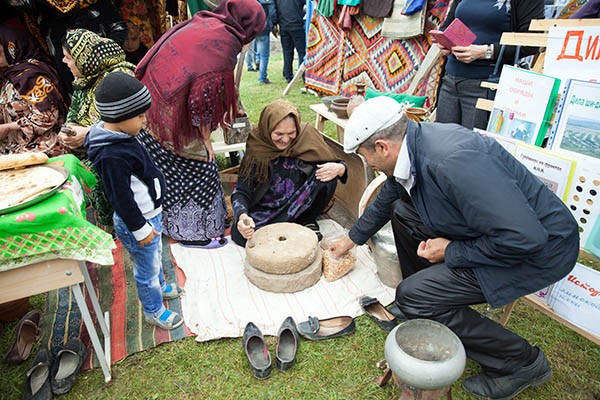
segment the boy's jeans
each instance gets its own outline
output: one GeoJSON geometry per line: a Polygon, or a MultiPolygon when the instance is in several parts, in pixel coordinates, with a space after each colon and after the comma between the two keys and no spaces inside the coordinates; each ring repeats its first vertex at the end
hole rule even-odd
{"type": "MultiPolygon", "coordinates": [[[[131,256],[134,266],[133,270],[138,296],[146,316],[153,317],[160,315],[165,309],[162,296],[162,289],[166,287],[162,265],[162,248],[161,235],[156,235],[151,243],[143,247],[138,242],[120,217],[115,212],[113,216],[114,222],[114,229],[118,238],[119,238],[131,256]]],[[[162,233],[162,214],[159,214],[148,221],[157,232],[162,233]]]]}
{"type": "Polygon", "coordinates": [[[269,56],[270,58],[270,38],[269,33],[265,35],[256,37],[254,40],[256,41],[258,57],[260,62],[259,69],[259,73],[258,82],[265,82],[267,79],[269,56]]]}

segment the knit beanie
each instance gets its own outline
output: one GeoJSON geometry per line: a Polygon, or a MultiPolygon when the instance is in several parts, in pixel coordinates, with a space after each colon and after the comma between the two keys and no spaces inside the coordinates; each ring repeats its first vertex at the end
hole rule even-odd
{"type": "Polygon", "coordinates": [[[150,108],[151,104],[151,96],[149,91],[138,79],[123,72],[117,71],[108,74],[100,83],[95,91],[95,96],[96,106],[98,110],[102,121],[109,122],[120,122],[138,116],[150,108]]]}

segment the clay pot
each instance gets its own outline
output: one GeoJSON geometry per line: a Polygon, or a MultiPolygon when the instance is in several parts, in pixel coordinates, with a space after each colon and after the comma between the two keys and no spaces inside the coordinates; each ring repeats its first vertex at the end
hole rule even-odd
{"type": "Polygon", "coordinates": [[[343,99],[346,97],[340,96],[324,96],[326,97],[322,97],[321,102],[326,106],[328,110],[330,110],[333,100],[338,99],[343,99]]]}
{"type": "Polygon", "coordinates": [[[348,104],[350,100],[349,98],[342,98],[338,99],[334,99],[330,108],[330,111],[334,112],[338,117],[344,119],[348,118],[347,109],[348,104]]]}
{"type": "Polygon", "coordinates": [[[399,380],[418,389],[425,389],[430,390],[443,388],[452,384],[462,375],[466,362],[466,354],[462,342],[449,328],[433,320],[413,319],[404,322],[397,326],[389,333],[384,345],[384,354],[390,368],[399,380]]]}
{"type": "Polygon", "coordinates": [[[351,116],[355,108],[357,107],[365,101],[366,89],[366,84],[363,82],[357,82],[356,85],[356,92],[350,99],[347,109],[348,116],[351,116]]]}
{"type": "Polygon", "coordinates": [[[405,111],[408,118],[413,121],[418,122],[422,122],[426,121],[429,117],[429,112],[427,109],[420,107],[410,107],[405,109],[405,111]]]}

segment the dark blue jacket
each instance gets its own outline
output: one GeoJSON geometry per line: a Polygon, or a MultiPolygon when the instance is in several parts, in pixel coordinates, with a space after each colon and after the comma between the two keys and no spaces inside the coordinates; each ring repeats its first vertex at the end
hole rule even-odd
{"type": "MultiPolygon", "coordinates": [[[[565,204],[496,141],[455,124],[417,123],[410,122],[406,138],[415,183],[410,192],[412,201],[424,224],[433,230],[437,236],[452,240],[445,253],[445,264],[451,268],[474,268],[484,295],[491,306],[497,307],[552,284],[566,275],[573,267],[578,256],[579,244],[578,225],[565,204]]],[[[362,244],[390,218],[393,202],[406,193],[403,187],[392,177],[387,179],[376,199],[350,231],[350,237],[356,244],[362,244]]]]}
{"type": "Polygon", "coordinates": [[[86,137],[85,145],[88,149],[87,153],[101,179],[110,203],[127,227],[134,235],[138,241],[144,238],[151,232],[152,228],[147,221],[161,212],[165,189],[165,181],[162,173],[154,163],[148,152],[133,136],[104,129],[102,123],[92,127],[86,137]]]}

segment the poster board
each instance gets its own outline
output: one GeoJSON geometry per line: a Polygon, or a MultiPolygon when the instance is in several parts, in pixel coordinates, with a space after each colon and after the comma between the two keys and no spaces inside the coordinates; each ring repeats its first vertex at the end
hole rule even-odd
{"type": "Polygon", "coordinates": [[[561,79],[565,85],[567,79],[576,79],[588,81],[600,81],[600,26],[583,26],[581,27],[551,27],[548,34],[546,53],[544,64],[544,73],[561,79]]]}
{"type": "Polygon", "coordinates": [[[570,79],[567,83],[557,111],[554,125],[548,143],[548,148],[565,150],[577,153],[600,160],[600,82],[592,82],[570,79]]]}
{"type": "Polygon", "coordinates": [[[547,75],[543,75],[535,72],[507,65],[503,68],[490,117],[486,131],[520,140],[533,145],[541,146],[550,125],[550,120],[556,104],[560,80],[547,75]]]}

